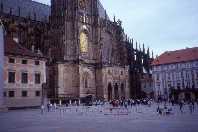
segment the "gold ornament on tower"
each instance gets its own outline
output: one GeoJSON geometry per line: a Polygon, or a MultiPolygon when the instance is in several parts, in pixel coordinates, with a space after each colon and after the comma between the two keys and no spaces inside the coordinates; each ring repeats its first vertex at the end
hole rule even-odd
{"type": "Polygon", "coordinates": [[[81,53],[86,53],[88,50],[88,36],[85,32],[81,32],[80,35],[80,49],[81,53]]]}

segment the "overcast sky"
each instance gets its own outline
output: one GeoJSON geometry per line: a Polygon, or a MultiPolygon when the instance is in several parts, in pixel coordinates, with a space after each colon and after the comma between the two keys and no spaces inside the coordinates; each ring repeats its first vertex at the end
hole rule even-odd
{"type": "MultiPolygon", "coordinates": [[[[121,19],[126,33],[132,38],[136,39],[140,44],[145,43],[146,46],[154,50],[154,54],[159,54],[165,51],[170,51],[172,50],[198,46],[198,0],[101,0],[102,3],[111,19],[115,15],[117,19],[121,19]]],[[[46,4],[50,4],[50,0],[34,0],[39,1],[46,4]]]]}

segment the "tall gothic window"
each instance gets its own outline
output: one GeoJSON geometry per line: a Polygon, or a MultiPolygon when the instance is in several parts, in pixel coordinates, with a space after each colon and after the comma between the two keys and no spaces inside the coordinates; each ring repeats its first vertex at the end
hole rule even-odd
{"type": "Polygon", "coordinates": [[[85,88],[89,88],[89,75],[86,71],[86,73],[84,73],[83,77],[83,81],[84,85],[83,83],[84,87],[85,88]]]}
{"type": "Polygon", "coordinates": [[[88,88],[88,80],[89,79],[85,78],[85,88],[88,88]]]}
{"type": "Polygon", "coordinates": [[[88,36],[85,32],[81,32],[80,35],[80,49],[81,53],[85,53],[88,52],[88,36]]]}

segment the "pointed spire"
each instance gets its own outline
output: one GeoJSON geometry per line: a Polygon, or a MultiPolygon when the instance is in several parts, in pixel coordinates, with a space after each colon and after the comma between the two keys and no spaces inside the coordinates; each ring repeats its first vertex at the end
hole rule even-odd
{"type": "Polygon", "coordinates": [[[143,52],[145,55],[145,46],[143,42],[143,52]]]}
{"type": "Polygon", "coordinates": [[[105,20],[107,20],[107,13],[105,9],[105,20]]]}
{"type": "Polygon", "coordinates": [[[136,40],[136,50],[138,50],[138,42],[136,40]]]}
{"type": "Polygon", "coordinates": [[[132,49],[134,48],[133,45],[134,41],[132,37],[131,41],[132,49]]]}
{"type": "Polygon", "coordinates": [[[147,53],[149,59],[150,57],[150,48],[148,46],[147,53]]]}
{"type": "Polygon", "coordinates": [[[116,22],[116,18],[114,14],[114,22],[116,22]]]}
{"type": "Polygon", "coordinates": [[[125,41],[127,41],[127,33],[125,36],[125,41]]]}
{"type": "Polygon", "coordinates": [[[139,43],[139,49],[141,52],[141,47],[139,43]]]}
{"type": "Polygon", "coordinates": [[[154,54],[152,49],[152,59],[154,59],[154,54]]]}

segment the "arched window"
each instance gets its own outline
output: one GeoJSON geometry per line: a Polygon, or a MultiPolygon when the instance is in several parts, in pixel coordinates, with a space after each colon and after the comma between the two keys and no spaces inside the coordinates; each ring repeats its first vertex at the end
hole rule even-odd
{"type": "Polygon", "coordinates": [[[88,34],[84,32],[81,32],[80,35],[80,50],[83,54],[84,53],[88,52],[88,34]]]}
{"type": "Polygon", "coordinates": [[[86,76],[85,81],[85,88],[88,88],[88,80],[86,76]]]}
{"type": "Polygon", "coordinates": [[[84,82],[83,86],[84,84],[84,88],[89,88],[89,74],[87,72],[83,74],[83,84],[84,82]]]}

